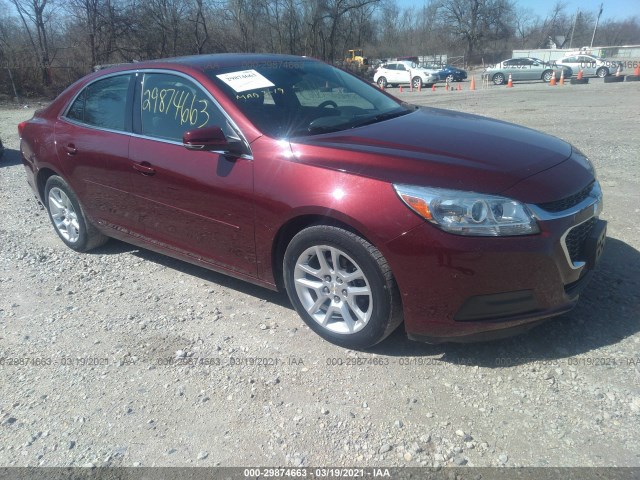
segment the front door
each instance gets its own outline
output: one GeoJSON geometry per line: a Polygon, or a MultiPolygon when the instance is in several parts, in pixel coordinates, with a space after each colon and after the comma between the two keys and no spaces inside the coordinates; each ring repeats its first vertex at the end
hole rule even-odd
{"type": "Polygon", "coordinates": [[[253,161],[249,155],[232,157],[207,151],[187,150],[182,143],[183,132],[213,125],[220,126],[228,137],[239,136],[208,93],[192,80],[178,74],[153,72],[142,75],[134,110],[135,127],[139,134],[131,139],[129,155],[137,172],[134,178],[134,193],[140,206],[138,215],[149,240],[179,252],[216,265],[256,277],[253,193],[253,161]]]}

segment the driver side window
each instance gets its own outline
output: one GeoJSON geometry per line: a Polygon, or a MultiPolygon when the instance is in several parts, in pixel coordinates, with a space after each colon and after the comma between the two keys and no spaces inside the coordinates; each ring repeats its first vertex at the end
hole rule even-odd
{"type": "Polygon", "coordinates": [[[233,129],[229,126],[226,118],[202,88],[189,79],[176,75],[160,73],[145,73],[141,87],[140,104],[142,135],[180,142],[182,142],[184,132],[210,126],[219,126],[227,136],[234,136],[233,129]]]}

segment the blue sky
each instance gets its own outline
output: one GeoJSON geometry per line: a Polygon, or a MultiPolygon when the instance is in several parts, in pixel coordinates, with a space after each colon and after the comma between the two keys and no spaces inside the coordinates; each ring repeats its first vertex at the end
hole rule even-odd
{"type": "MultiPolygon", "coordinates": [[[[597,14],[601,3],[604,4],[601,21],[609,19],[623,20],[635,15],[640,21],[640,0],[562,0],[567,14],[573,15],[579,7],[583,11],[590,11],[597,14]]],[[[541,17],[545,17],[552,9],[555,4],[555,0],[515,0],[516,5],[523,8],[528,8],[532,10],[541,17]]],[[[397,0],[402,7],[407,7],[423,3],[419,0],[397,0]]]]}
{"type": "MultiPolygon", "coordinates": [[[[573,15],[578,8],[582,11],[589,11],[593,12],[597,15],[601,4],[603,4],[603,12],[600,20],[612,19],[623,20],[635,15],[640,21],[640,0],[567,0],[562,2],[565,7],[565,12],[573,15]]],[[[522,7],[530,8],[542,17],[552,10],[555,1],[525,0],[516,0],[516,4],[522,7]]]]}

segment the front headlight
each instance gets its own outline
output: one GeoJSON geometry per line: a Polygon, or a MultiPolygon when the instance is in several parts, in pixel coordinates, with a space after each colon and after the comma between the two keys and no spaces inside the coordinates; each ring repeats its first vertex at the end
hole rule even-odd
{"type": "Polygon", "coordinates": [[[404,203],[422,217],[447,232],[459,235],[476,236],[506,236],[527,235],[539,233],[539,228],[526,206],[520,202],[504,197],[436,188],[405,185],[394,185],[395,190],[404,203]]]}

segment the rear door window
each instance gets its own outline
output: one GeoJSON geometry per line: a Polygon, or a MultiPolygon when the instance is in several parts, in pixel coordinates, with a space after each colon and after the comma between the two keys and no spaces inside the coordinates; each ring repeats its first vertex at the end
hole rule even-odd
{"type": "Polygon", "coordinates": [[[98,128],[120,131],[126,131],[127,101],[131,74],[114,76],[93,82],[84,89],[73,102],[66,115],[68,119],[98,128]]]}

